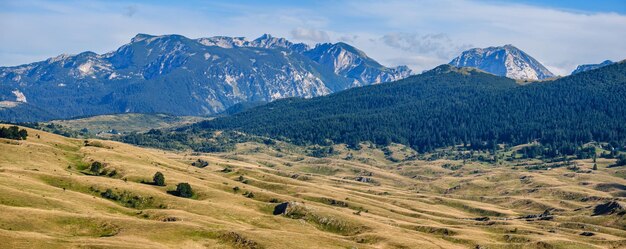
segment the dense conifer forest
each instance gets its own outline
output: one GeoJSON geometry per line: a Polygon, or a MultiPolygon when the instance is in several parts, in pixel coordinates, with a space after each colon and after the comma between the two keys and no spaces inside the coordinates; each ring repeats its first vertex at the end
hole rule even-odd
{"type": "Polygon", "coordinates": [[[496,76],[472,69],[460,69],[446,65],[440,66],[428,72],[396,82],[352,89],[327,96],[310,99],[292,98],[277,101],[230,116],[202,122],[188,128],[186,132],[214,130],[233,130],[257,135],[283,139],[299,144],[319,144],[344,143],[356,147],[360,141],[371,141],[379,145],[386,145],[393,142],[407,145],[421,152],[431,151],[436,148],[455,145],[463,145],[472,149],[487,149],[501,143],[516,145],[535,141],[541,143],[545,152],[573,154],[580,150],[580,146],[590,141],[605,142],[612,148],[623,148],[626,144],[626,71],[626,63],[622,63],[550,81],[521,85],[510,79],[496,76]]]}

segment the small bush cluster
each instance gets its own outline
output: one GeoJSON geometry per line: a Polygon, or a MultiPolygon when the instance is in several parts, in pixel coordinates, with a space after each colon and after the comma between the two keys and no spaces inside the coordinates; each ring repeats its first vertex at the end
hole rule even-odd
{"type": "Polygon", "coordinates": [[[463,166],[464,165],[459,165],[447,163],[441,166],[442,168],[447,169],[454,171],[461,169],[463,166]]]}
{"type": "Polygon", "coordinates": [[[255,197],[254,193],[250,192],[251,191],[247,191],[242,195],[248,198],[253,198],[255,197]]]}
{"type": "Polygon", "coordinates": [[[206,167],[210,164],[208,162],[202,159],[197,159],[197,161],[193,162],[191,165],[195,167],[202,168],[206,167]]]}
{"type": "Polygon", "coordinates": [[[236,248],[257,249],[264,248],[256,242],[247,238],[246,238],[239,234],[235,232],[228,232],[219,236],[219,239],[223,241],[231,244],[236,248]]]}
{"type": "Polygon", "coordinates": [[[340,200],[338,200],[327,198],[322,198],[322,201],[327,204],[329,205],[341,207],[347,207],[349,206],[348,203],[340,200]]]}
{"type": "Polygon", "coordinates": [[[104,167],[104,165],[100,162],[96,161],[91,164],[90,169],[89,171],[93,174],[96,175],[100,175],[101,172],[104,167]]]}
{"type": "Polygon", "coordinates": [[[120,192],[116,192],[111,189],[106,189],[103,193],[99,190],[92,188],[91,190],[97,193],[100,193],[100,196],[104,198],[118,202],[123,205],[127,207],[141,209],[146,208],[150,208],[155,206],[154,199],[153,197],[145,197],[140,195],[134,194],[131,192],[126,191],[120,192]]]}
{"type": "Polygon", "coordinates": [[[354,224],[353,224],[338,217],[329,216],[321,214],[314,212],[306,207],[302,204],[293,202],[290,202],[286,210],[285,211],[284,216],[289,218],[296,219],[302,219],[314,224],[323,230],[343,235],[354,235],[362,232],[368,228],[354,224]]]}
{"type": "Polygon", "coordinates": [[[246,179],[245,179],[243,175],[240,175],[237,179],[237,181],[244,183],[244,184],[248,184],[248,180],[246,179]]]}

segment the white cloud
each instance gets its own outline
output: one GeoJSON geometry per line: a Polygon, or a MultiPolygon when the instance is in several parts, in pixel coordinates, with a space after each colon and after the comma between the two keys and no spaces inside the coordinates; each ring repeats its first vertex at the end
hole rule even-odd
{"type": "Polygon", "coordinates": [[[293,38],[300,40],[310,41],[318,43],[326,42],[330,41],[330,38],[327,32],[320,30],[299,27],[290,31],[290,33],[293,38]]]}
{"type": "Polygon", "coordinates": [[[459,42],[455,42],[446,34],[441,33],[435,34],[427,34],[421,35],[417,33],[411,33],[398,32],[386,34],[380,38],[382,42],[389,46],[393,47],[416,54],[424,55],[435,56],[441,59],[448,59],[459,54],[461,52],[472,47],[472,44],[460,44],[459,42]]]}
{"type": "Polygon", "coordinates": [[[358,39],[360,37],[357,35],[344,35],[340,37],[339,36],[338,41],[347,42],[351,43],[358,39]]]}

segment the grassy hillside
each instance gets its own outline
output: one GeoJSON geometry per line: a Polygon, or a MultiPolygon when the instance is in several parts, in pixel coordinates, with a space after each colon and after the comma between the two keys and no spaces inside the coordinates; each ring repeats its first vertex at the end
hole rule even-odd
{"type": "Polygon", "coordinates": [[[59,120],[51,121],[50,123],[66,127],[76,131],[86,129],[87,133],[93,135],[100,134],[105,135],[112,130],[122,133],[141,132],[145,132],[151,129],[166,129],[176,127],[207,120],[208,118],[189,116],[174,116],[166,114],[149,114],[129,113],[125,114],[102,115],[90,117],[65,120],[59,120]]]}
{"type": "Polygon", "coordinates": [[[561,167],[533,170],[520,166],[491,164],[458,160],[405,160],[415,153],[405,146],[393,145],[386,152],[364,143],[361,150],[352,150],[337,144],[331,157],[319,158],[305,156],[304,148],[279,142],[272,145],[253,143],[238,144],[233,152],[208,154],[171,152],[137,147],[112,141],[71,139],[28,128],[28,140],[0,139],[0,239],[7,248],[62,248],[75,247],[106,248],[471,248],[614,248],[626,247],[626,219],[622,211],[607,215],[592,216],[594,205],[617,199],[623,206],[626,187],[626,171],[623,167],[607,168],[615,160],[597,159],[598,170],[591,171],[591,160],[575,161],[578,169],[561,167]],[[181,198],[168,193],[180,182],[189,182],[195,193],[192,198],[181,198]],[[146,185],[157,171],[164,173],[166,186],[146,185]],[[285,215],[272,215],[274,207],[283,202],[291,203],[285,215]],[[97,175],[89,170],[94,161],[104,165],[97,175]],[[549,210],[549,219],[527,216],[549,210]],[[203,168],[192,166],[199,158],[209,163],[203,168]],[[591,232],[593,236],[581,236],[582,232],[591,232]]]}

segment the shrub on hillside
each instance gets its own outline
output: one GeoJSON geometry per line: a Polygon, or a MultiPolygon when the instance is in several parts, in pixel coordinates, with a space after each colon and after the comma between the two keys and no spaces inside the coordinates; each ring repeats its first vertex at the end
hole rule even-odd
{"type": "Polygon", "coordinates": [[[160,172],[156,172],[153,177],[153,184],[159,186],[165,186],[165,180],[164,175],[160,172]]]}
{"type": "Polygon", "coordinates": [[[193,195],[193,191],[189,183],[179,183],[176,188],[176,190],[174,194],[180,197],[189,198],[191,198],[193,195]]]}
{"type": "Polygon", "coordinates": [[[90,171],[91,172],[96,175],[99,175],[101,170],[103,169],[103,164],[97,161],[96,161],[91,164],[90,171]]]}
{"type": "Polygon", "coordinates": [[[242,195],[248,198],[254,198],[255,196],[252,192],[248,191],[247,191],[242,195]]]}

